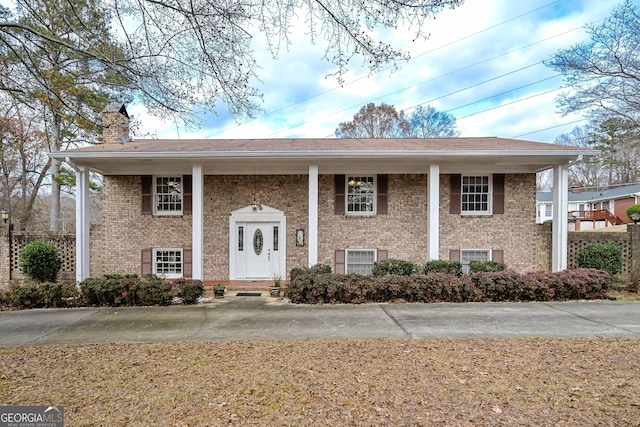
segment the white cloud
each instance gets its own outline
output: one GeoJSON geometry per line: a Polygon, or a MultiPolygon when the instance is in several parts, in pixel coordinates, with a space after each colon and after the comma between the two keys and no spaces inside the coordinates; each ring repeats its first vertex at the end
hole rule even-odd
{"type": "MultiPolygon", "coordinates": [[[[552,70],[538,63],[559,50],[587,38],[583,30],[568,31],[608,16],[613,4],[592,0],[538,1],[516,2],[509,0],[467,0],[463,6],[443,12],[427,23],[430,39],[411,43],[413,34],[405,30],[389,34],[391,41],[411,51],[414,58],[395,73],[385,71],[368,77],[368,70],[355,67],[347,77],[345,85],[341,87],[334,78],[324,78],[333,68],[323,58],[323,46],[310,45],[302,23],[292,34],[293,45],[274,61],[265,49],[258,50],[259,73],[262,83],[258,86],[264,93],[263,107],[265,115],[258,113],[258,118],[238,125],[222,111],[217,120],[208,116],[203,129],[179,132],[180,138],[203,137],[244,138],[285,137],[330,137],[340,122],[350,120],[360,107],[369,102],[392,104],[398,109],[407,109],[419,104],[428,103],[441,110],[451,110],[455,116],[474,115],[458,121],[463,136],[511,136],[529,134],[522,138],[552,142],[559,133],[566,132],[580,123],[559,127],[563,123],[579,120],[578,116],[562,117],[556,113],[555,98],[557,92],[531,97],[562,86],[562,78],[556,78],[533,84],[555,74],[552,70]],[[518,69],[537,63],[516,73],[518,69]]],[[[143,127],[153,131],[160,137],[177,137],[175,123],[164,123],[146,115],[142,107],[136,105],[133,112],[143,123],[143,127]]]]}

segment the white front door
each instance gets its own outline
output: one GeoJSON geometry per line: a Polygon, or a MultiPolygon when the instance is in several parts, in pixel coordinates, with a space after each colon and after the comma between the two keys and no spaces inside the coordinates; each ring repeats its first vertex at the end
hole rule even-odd
{"type": "Polygon", "coordinates": [[[229,247],[230,280],[246,280],[284,278],[286,270],[286,218],[283,212],[264,205],[262,210],[254,211],[251,206],[247,206],[231,213],[229,225],[230,234],[229,247]]]}
{"type": "Polygon", "coordinates": [[[279,262],[277,258],[279,253],[277,246],[279,228],[277,223],[247,223],[246,228],[247,232],[245,236],[246,260],[246,278],[272,278],[279,262]]]}

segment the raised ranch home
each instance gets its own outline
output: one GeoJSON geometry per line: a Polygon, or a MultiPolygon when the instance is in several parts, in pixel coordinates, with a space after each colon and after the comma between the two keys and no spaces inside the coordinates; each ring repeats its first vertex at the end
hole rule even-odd
{"type": "Polygon", "coordinates": [[[376,259],[397,258],[422,263],[434,259],[502,261],[518,271],[567,268],[567,227],[553,227],[552,254],[541,244],[542,226],[536,224],[535,173],[552,167],[554,174],[554,224],[567,224],[567,165],[585,152],[574,147],[499,138],[410,139],[293,139],[129,140],[128,115],[123,104],[112,104],[104,111],[104,144],[50,154],[77,170],[77,280],[106,273],[154,273],[168,277],[190,277],[207,281],[272,279],[285,276],[294,267],[328,263],[335,272],[369,273],[376,259]],[[88,186],[90,170],[104,175],[102,224],[91,226],[88,221],[88,186]]]}

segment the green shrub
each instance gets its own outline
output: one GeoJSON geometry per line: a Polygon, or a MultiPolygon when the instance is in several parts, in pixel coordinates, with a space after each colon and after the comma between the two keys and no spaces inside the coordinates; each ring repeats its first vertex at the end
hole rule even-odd
{"type": "Polygon", "coordinates": [[[328,274],[332,272],[331,266],[326,264],[317,264],[311,267],[296,267],[291,269],[289,277],[292,281],[296,277],[301,275],[314,274],[328,274]]]}
{"type": "Polygon", "coordinates": [[[1,289],[0,290],[0,310],[7,308],[11,306],[11,304],[8,291],[1,289]]]}
{"type": "Polygon", "coordinates": [[[424,274],[435,273],[441,273],[454,275],[460,277],[462,276],[462,264],[457,261],[433,260],[426,263],[423,269],[424,274]]]}
{"type": "Polygon", "coordinates": [[[171,305],[173,298],[173,288],[170,282],[152,275],[148,275],[138,281],[135,298],[137,304],[144,305],[171,305]]]}
{"type": "Polygon", "coordinates": [[[148,275],[142,278],[134,274],[126,275],[113,274],[105,275],[101,278],[89,278],[80,283],[81,297],[85,304],[101,306],[146,305],[168,305],[172,303],[173,298],[176,294],[176,290],[170,281],[159,278],[154,275],[148,275]]]}
{"type": "Polygon", "coordinates": [[[358,303],[396,301],[421,302],[521,301],[540,301],[574,299],[600,299],[604,297],[610,285],[610,275],[606,272],[593,269],[580,269],[554,273],[544,272],[521,275],[513,271],[483,272],[474,273],[463,277],[440,273],[418,274],[410,276],[391,275],[377,276],[327,274],[321,275],[297,275],[285,290],[285,296],[295,303],[323,304],[328,303],[358,303]]]}
{"type": "Polygon", "coordinates": [[[205,291],[204,287],[203,282],[199,280],[185,279],[175,279],[172,284],[177,297],[182,298],[185,304],[193,304],[197,303],[198,299],[203,296],[205,291]]]}
{"type": "Polygon", "coordinates": [[[627,208],[626,213],[629,218],[633,220],[632,218],[632,214],[640,214],[640,204],[634,204],[627,208]]]}
{"type": "Polygon", "coordinates": [[[20,269],[30,278],[42,282],[56,282],[58,273],[62,264],[56,248],[54,244],[50,242],[41,240],[35,240],[26,245],[20,254],[20,269]]]}
{"type": "Polygon", "coordinates": [[[8,304],[16,308],[22,309],[39,308],[49,308],[64,307],[75,304],[78,295],[74,284],[62,284],[46,282],[44,283],[28,282],[22,285],[14,286],[7,292],[5,297],[8,304]],[[68,303],[67,298],[71,299],[73,303],[68,303]]]}
{"type": "Polygon", "coordinates": [[[615,275],[621,271],[623,259],[621,249],[616,245],[612,243],[591,243],[580,248],[577,254],[577,263],[580,268],[593,268],[606,271],[611,275],[615,275]]]}
{"type": "Polygon", "coordinates": [[[484,272],[497,272],[506,270],[507,268],[506,264],[496,262],[492,261],[471,261],[469,264],[469,273],[484,272]]]}
{"type": "Polygon", "coordinates": [[[397,259],[388,259],[386,260],[378,261],[374,263],[373,271],[373,275],[376,276],[392,275],[409,276],[415,272],[416,272],[416,266],[413,262],[397,259]]]}
{"type": "Polygon", "coordinates": [[[39,306],[40,302],[40,298],[36,283],[31,282],[26,284],[12,287],[10,291],[10,297],[11,305],[16,308],[23,309],[35,308],[39,306]]]}

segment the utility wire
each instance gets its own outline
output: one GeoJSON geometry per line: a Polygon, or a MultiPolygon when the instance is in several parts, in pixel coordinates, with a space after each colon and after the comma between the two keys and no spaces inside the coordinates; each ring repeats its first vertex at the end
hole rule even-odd
{"type": "MultiPolygon", "coordinates": [[[[413,57],[412,60],[429,54],[437,51],[496,28],[553,5],[563,0],[558,0],[549,3],[491,26],[439,46],[435,48],[421,53],[413,57]]],[[[301,104],[326,94],[370,77],[370,75],[367,75],[351,80],[342,85],[334,87],[296,102],[271,111],[264,114],[259,117],[253,118],[243,123],[220,130],[214,135],[219,135],[225,132],[250,123],[301,104]]],[[[374,100],[400,92],[424,83],[448,76],[452,74],[481,64],[509,54],[558,37],[581,28],[580,27],[562,33],[501,54],[439,76],[376,98],[374,100]]],[[[381,69],[378,73],[389,70],[393,67],[389,66],[381,69]]],[[[291,129],[286,128],[273,134],[275,135],[291,129]]],[[[301,125],[290,128],[292,129],[301,126],[301,125]]],[[[341,109],[339,112],[346,111],[341,109]]]]}

